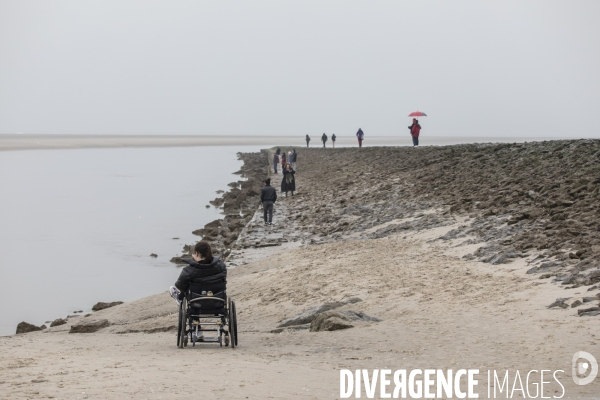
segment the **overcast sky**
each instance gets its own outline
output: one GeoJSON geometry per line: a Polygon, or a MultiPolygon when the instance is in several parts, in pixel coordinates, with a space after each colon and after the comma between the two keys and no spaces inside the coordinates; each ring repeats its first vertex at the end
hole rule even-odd
{"type": "Polygon", "coordinates": [[[600,1],[422,1],[246,1],[81,1],[0,1],[0,133],[183,134],[318,135],[324,132],[351,136],[361,126],[367,135],[407,135],[410,111],[421,110],[429,115],[421,120],[423,134],[439,136],[539,136],[600,137],[600,1]]]}

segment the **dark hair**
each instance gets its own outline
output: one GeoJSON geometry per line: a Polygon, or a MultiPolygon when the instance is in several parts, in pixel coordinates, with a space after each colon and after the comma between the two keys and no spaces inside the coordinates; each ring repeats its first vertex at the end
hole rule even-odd
{"type": "Polygon", "coordinates": [[[209,243],[205,241],[199,241],[194,247],[194,252],[195,252],[201,256],[205,261],[209,263],[213,261],[212,249],[209,243]]]}
{"type": "Polygon", "coordinates": [[[266,185],[270,185],[270,178],[268,178],[264,181],[266,185]]]}

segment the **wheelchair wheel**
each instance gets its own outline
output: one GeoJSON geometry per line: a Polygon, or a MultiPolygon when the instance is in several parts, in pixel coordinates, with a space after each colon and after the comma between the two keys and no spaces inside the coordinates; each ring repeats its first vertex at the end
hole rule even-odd
{"type": "Polygon", "coordinates": [[[178,326],[177,339],[177,345],[179,348],[181,339],[182,333],[182,321],[183,317],[182,312],[182,302],[179,306],[178,326]]]}
{"type": "Polygon", "coordinates": [[[237,321],[235,301],[231,300],[230,308],[229,312],[230,322],[229,320],[230,326],[229,328],[230,330],[232,348],[234,348],[238,346],[238,340],[237,321]]]}
{"type": "Polygon", "coordinates": [[[180,305],[179,317],[178,334],[178,342],[177,344],[179,348],[184,348],[187,344],[186,324],[187,322],[187,309],[185,303],[185,298],[180,305]]]}

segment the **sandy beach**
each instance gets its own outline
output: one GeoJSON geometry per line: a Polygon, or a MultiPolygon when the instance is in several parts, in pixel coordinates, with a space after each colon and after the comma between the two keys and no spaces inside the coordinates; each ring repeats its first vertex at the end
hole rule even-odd
{"type": "Polygon", "coordinates": [[[273,226],[265,226],[254,195],[258,178],[270,175],[277,189],[282,174],[272,174],[272,150],[246,157],[242,175],[251,182],[223,195],[226,215],[229,202],[254,212],[226,223],[208,224],[199,233],[220,248],[227,248],[228,290],[239,306],[239,348],[233,349],[204,344],[184,349],[176,348],[176,305],[166,292],[82,316],[70,316],[65,324],[40,331],[0,338],[0,398],[127,398],[154,399],[189,398],[192,391],[209,398],[335,399],[340,397],[340,369],[480,369],[479,398],[487,398],[486,372],[511,373],[511,384],[515,371],[557,370],[564,389],[554,382],[545,386],[544,396],[591,399],[598,398],[600,380],[582,387],[572,383],[571,357],[581,349],[597,356],[600,294],[598,286],[597,201],[596,163],[589,162],[600,149],[599,141],[561,141],[516,145],[471,145],[434,148],[300,150],[296,177],[298,190],[294,197],[279,194],[273,226]],[[370,318],[350,321],[352,328],[332,331],[311,332],[307,323],[287,325],[283,322],[313,307],[339,301],[336,312],[357,313],[370,318]],[[105,320],[110,326],[89,334],[68,333],[81,320],[105,320]],[[534,165],[519,164],[527,153],[534,165]]]}

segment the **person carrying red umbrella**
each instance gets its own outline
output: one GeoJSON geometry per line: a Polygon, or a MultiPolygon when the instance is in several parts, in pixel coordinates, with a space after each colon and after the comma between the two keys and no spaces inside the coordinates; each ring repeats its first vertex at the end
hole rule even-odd
{"type": "Polygon", "coordinates": [[[411,126],[408,126],[409,130],[410,128],[410,133],[412,137],[413,145],[418,147],[419,143],[419,135],[421,127],[419,124],[418,120],[415,118],[413,118],[413,122],[411,126]]]}
{"type": "MultiPolygon", "coordinates": [[[[413,124],[407,127],[410,131],[411,137],[412,135],[413,146],[418,146],[419,144],[419,136],[421,128],[420,124],[419,126],[419,121],[415,118],[413,118],[413,124]]],[[[426,116],[426,114],[418,111],[410,114],[408,115],[413,117],[422,116],[426,116]]]]}

